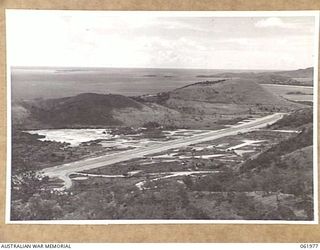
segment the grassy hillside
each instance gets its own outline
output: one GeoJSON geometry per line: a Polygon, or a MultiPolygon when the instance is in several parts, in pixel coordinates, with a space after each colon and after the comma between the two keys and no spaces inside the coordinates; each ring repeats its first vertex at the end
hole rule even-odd
{"type": "Polygon", "coordinates": [[[196,112],[208,114],[233,114],[246,113],[265,112],[288,111],[301,107],[301,105],[290,102],[269,92],[251,80],[243,79],[229,79],[221,81],[212,81],[202,82],[177,89],[164,95],[160,96],[161,103],[173,109],[185,110],[187,112],[196,112]]]}
{"type": "Polygon", "coordinates": [[[245,79],[229,79],[224,81],[212,82],[212,84],[209,82],[200,83],[188,86],[188,87],[178,89],[170,93],[170,98],[189,100],[201,101],[214,103],[241,104],[273,104],[286,105],[289,103],[284,100],[277,97],[264,89],[253,81],[245,79]]]}
{"type": "Polygon", "coordinates": [[[276,129],[299,129],[307,124],[312,124],[313,120],[313,109],[311,108],[303,108],[305,109],[298,110],[290,114],[286,115],[280,120],[274,124],[269,128],[276,129]]]}
{"type": "Polygon", "coordinates": [[[213,124],[215,117],[207,117],[191,114],[187,114],[153,102],[140,102],[131,98],[119,95],[85,94],[81,94],[73,97],[26,102],[14,105],[12,116],[13,120],[13,124],[15,128],[28,129],[61,128],[99,127],[112,126],[142,126],[149,122],[155,122],[164,126],[175,127],[191,127],[193,128],[222,126],[213,124]]]}
{"type": "Polygon", "coordinates": [[[311,125],[305,126],[304,130],[295,136],[291,137],[287,140],[283,141],[264,152],[254,159],[250,159],[242,165],[241,169],[244,171],[252,169],[261,169],[265,168],[270,167],[272,162],[279,160],[279,157],[284,156],[282,155],[288,154],[296,150],[300,149],[304,147],[311,146],[313,143],[313,130],[311,125]]]}
{"type": "MultiPolygon", "coordinates": [[[[41,126],[46,127],[59,127],[82,126],[121,125],[121,121],[114,118],[113,113],[115,109],[120,110],[130,108],[138,111],[143,109],[144,105],[130,98],[120,95],[108,95],[87,93],[71,97],[45,100],[23,103],[22,104],[23,109],[28,110],[29,114],[27,121],[27,126],[32,127],[32,126],[39,127],[41,126]]],[[[14,118],[20,114],[22,112],[14,114],[14,118]]],[[[19,122],[20,120],[16,118],[19,122]]]]}

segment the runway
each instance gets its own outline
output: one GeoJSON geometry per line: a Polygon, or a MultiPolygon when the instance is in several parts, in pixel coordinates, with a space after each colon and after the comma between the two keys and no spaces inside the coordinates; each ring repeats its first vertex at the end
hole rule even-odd
{"type": "Polygon", "coordinates": [[[239,133],[243,133],[258,129],[274,123],[283,117],[283,113],[277,113],[260,118],[227,128],[203,133],[196,135],[159,143],[142,148],[138,148],[102,156],[81,160],[48,168],[42,170],[43,174],[52,178],[58,178],[64,181],[64,188],[67,189],[73,185],[69,175],[76,172],[98,168],[121,162],[143,157],[153,154],[162,152],[168,150],[188,146],[190,145],[213,140],[228,136],[235,135],[239,133]]]}

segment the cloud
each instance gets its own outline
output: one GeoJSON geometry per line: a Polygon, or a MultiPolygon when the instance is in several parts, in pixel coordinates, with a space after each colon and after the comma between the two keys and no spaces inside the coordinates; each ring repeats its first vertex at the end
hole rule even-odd
{"type": "Polygon", "coordinates": [[[275,17],[270,17],[268,18],[262,19],[255,23],[255,26],[261,28],[275,27],[284,28],[293,28],[293,27],[292,23],[285,23],[281,18],[275,17]]]}
{"type": "Polygon", "coordinates": [[[302,68],[309,65],[312,60],[314,42],[314,18],[294,17],[233,18],[225,17],[212,19],[205,17],[159,17],[154,14],[140,17],[133,15],[104,12],[81,12],[27,11],[15,10],[7,13],[7,31],[8,57],[11,65],[20,66],[58,66],[125,67],[199,68],[262,68],[266,69],[285,68],[302,68]],[[268,27],[280,27],[270,31],[268,27]]]}

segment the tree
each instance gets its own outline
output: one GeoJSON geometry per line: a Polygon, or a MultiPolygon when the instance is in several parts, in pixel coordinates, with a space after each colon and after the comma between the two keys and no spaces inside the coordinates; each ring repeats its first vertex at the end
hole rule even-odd
{"type": "Polygon", "coordinates": [[[63,193],[56,193],[49,189],[48,185],[49,183],[49,178],[45,177],[34,171],[29,171],[21,174],[12,176],[12,180],[11,181],[12,185],[11,200],[11,220],[49,220],[56,219],[60,218],[63,214],[63,210],[60,204],[64,204],[59,202],[65,194],[63,193]]]}
{"type": "Polygon", "coordinates": [[[12,200],[16,200],[21,199],[24,201],[26,201],[36,193],[38,193],[43,190],[44,190],[47,184],[48,184],[49,178],[46,176],[42,176],[36,172],[34,171],[28,171],[21,174],[12,176],[11,181],[11,190],[12,200]]]}

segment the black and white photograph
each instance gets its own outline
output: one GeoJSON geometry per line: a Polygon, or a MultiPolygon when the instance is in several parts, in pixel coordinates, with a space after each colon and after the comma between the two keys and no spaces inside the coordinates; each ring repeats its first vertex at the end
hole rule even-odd
{"type": "Polygon", "coordinates": [[[232,12],[196,11],[84,11],[50,10],[13,10],[6,10],[7,78],[7,115],[8,119],[6,223],[82,224],[153,223],[235,223],[318,224],[317,117],[318,52],[319,40],[319,12],[313,11],[232,12]]]}

